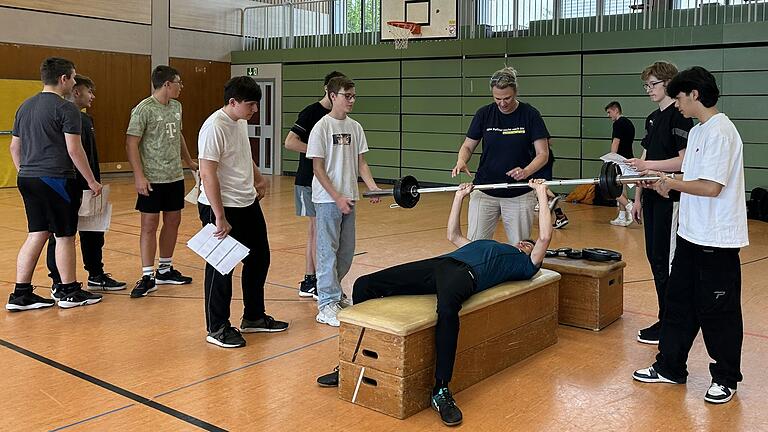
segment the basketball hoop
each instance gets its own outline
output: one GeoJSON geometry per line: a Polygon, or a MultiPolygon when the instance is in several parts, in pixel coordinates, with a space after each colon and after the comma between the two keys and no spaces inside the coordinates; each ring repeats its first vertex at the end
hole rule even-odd
{"type": "Polygon", "coordinates": [[[393,37],[395,49],[407,49],[409,38],[413,35],[421,35],[421,25],[416,23],[404,21],[388,21],[387,24],[393,37]]]}

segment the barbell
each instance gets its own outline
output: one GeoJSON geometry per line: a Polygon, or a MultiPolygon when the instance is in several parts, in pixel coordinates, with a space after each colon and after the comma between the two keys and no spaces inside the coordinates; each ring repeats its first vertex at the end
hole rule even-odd
{"type": "MultiPolygon", "coordinates": [[[[605,199],[617,199],[622,193],[624,185],[646,181],[658,181],[661,176],[622,175],[619,165],[613,162],[605,162],[601,167],[599,177],[590,179],[575,179],[546,181],[542,184],[549,186],[595,185],[605,199]]],[[[409,175],[395,181],[393,188],[377,191],[368,191],[363,193],[363,197],[393,196],[398,206],[405,208],[413,208],[419,201],[421,194],[439,192],[451,192],[459,190],[459,186],[421,188],[416,178],[409,175]]],[[[503,183],[474,185],[473,190],[509,189],[529,187],[528,182],[520,183],[503,183]]]]}

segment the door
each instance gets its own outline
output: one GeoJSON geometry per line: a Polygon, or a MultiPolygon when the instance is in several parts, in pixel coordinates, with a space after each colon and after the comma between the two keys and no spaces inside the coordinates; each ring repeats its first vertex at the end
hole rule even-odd
{"type": "Polygon", "coordinates": [[[259,168],[262,174],[272,174],[274,163],[274,89],[274,81],[256,80],[262,90],[262,97],[258,112],[254,114],[248,122],[248,133],[251,146],[253,160],[259,168]]]}

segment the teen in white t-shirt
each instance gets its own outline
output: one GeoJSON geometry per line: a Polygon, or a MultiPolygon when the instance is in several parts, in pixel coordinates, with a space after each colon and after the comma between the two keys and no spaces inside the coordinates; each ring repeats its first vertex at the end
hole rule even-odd
{"type": "Polygon", "coordinates": [[[275,320],[265,313],[264,296],[264,286],[270,262],[270,254],[265,220],[258,201],[265,197],[267,183],[253,161],[247,130],[247,120],[258,111],[258,103],[261,98],[261,89],[252,78],[243,76],[233,78],[226,83],[224,93],[227,104],[212,114],[204,123],[200,131],[198,141],[201,182],[201,192],[198,198],[198,209],[202,225],[212,224],[216,226],[215,237],[221,239],[229,235],[251,249],[243,262],[241,281],[244,309],[239,330],[229,322],[232,291],[232,272],[224,276],[206,262],[204,287],[207,334],[206,341],[217,346],[228,348],[243,347],[246,343],[240,332],[278,332],[287,329],[288,323],[275,320]]]}
{"type": "Polygon", "coordinates": [[[740,366],[743,332],[743,322],[741,310],[741,271],[738,248],[748,245],[742,142],[732,122],[715,107],[720,92],[712,74],[702,67],[694,67],[678,74],[668,85],[667,91],[676,101],[676,106],[685,117],[699,119],[700,123],[691,129],[682,168],[683,177],[658,173],[663,178],[651,186],[664,197],[673,189],[681,192],[677,246],[668,285],[657,360],[651,367],[635,371],[633,378],[643,382],[685,384],[687,377],[687,357],[696,336],[701,331],[708,354],[714,361],[709,367],[713,382],[704,397],[705,401],[718,404],[730,401],[742,377],[740,366]]]}
{"type": "MultiPolygon", "coordinates": [[[[355,83],[345,77],[335,77],[328,82],[327,89],[333,110],[315,125],[310,134],[306,156],[313,159],[313,170],[314,174],[312,196],[316,211],[317,249],[316,271],[317,275],[318,313],[315,320],[338,328],[337,312],[348,304],[342,292],[341,281],[350,269],[355,250],[355,203],[359,198],[357,180],[360,176],[370,190],[379,190],[373,178],[369,167],[364,158],[364,153],[368,151],[365,135],[359,123],[348,117],[356,100],[355,83]]],[[[372,202],[380,201],[375,197],[372,202]]]]}

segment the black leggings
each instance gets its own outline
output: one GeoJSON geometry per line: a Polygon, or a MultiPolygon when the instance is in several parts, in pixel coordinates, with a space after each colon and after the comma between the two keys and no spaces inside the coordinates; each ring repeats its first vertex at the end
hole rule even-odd
{"type": "Polygon", "coordinates": [[[399,295],[414,295],[437,294],[436,355],[435,380],[447,382],[451,379],[456,354],[459,329],[459,313],[463,302],[473,294],[474,281],[466,264],[452,258],[434,258],[400,265],[360,277],[354,282],[353,299],[355,304],[371,299],[399,295]]]}

